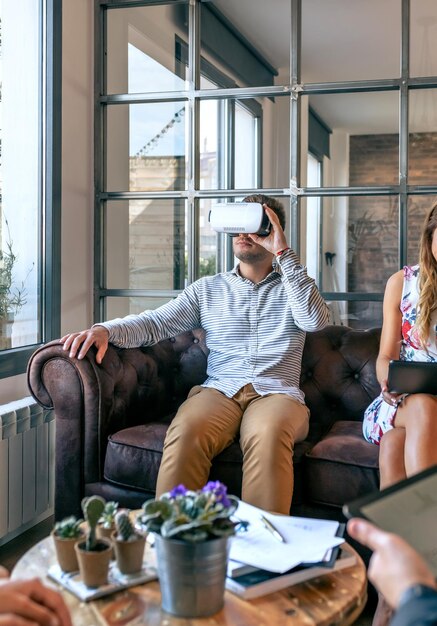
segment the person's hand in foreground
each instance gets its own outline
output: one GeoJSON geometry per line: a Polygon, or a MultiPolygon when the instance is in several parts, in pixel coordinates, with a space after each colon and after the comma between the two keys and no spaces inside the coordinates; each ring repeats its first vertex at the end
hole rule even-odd
{"type": "Polygon", "coordinates": [[[361,519],[353,518],[347,523],[347,530],[350,536],[372,550],[373,554],[370,560],[368,571],[368,578],[382,594],[390,605],[396,609],[403,593],[409,588],[417,584],[422,584],[437,589],[437,585],[432,572],[423,558],[405,541],[397,535],[383,531],[371,523],[361,519]]]}
{"type": "Polygon", "coordinates": [[[58,592],[45,586],[39,579],[20,581],[8,581],[0,583],[0,626],[72,626],[70,615],[62,597],[58,592]]]}
{"type": "Polygon", "coordinates": [[[64,335],[60,340],[63,344],[63,349],[67,351],[69,350],[69,356],[73,358],[77,355],[77,359],[82,359],[86,354],[92,345],[95,345],[97,349],[96,362],[100,365],[107,350],[109,341],[109,334],[106,328],[102,326],[96,325],[89,329],[79,332],[64,335]]]}

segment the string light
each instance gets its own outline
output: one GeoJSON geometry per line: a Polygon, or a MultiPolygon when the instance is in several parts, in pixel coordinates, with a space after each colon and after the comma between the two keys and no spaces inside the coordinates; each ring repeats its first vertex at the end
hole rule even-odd
{"type": "Polygon", "coordinates": [[[135,157],[139,157],[144,156],[152,149],[157,145],[159,141],[176,123],[180,123],[182,118],[185,113],[185,108],[183,107],[178,111],[177,111],[171,120],[151,139],[135,154],[135,157]]]}

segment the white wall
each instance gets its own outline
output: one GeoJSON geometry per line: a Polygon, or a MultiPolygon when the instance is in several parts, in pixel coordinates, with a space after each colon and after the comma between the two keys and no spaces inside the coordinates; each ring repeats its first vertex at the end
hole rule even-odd
{"type": "Polygon", "coordinates": [[[88,0],[63,0],[63,116],[62,129],[63,137],[62,160],[62,215],[61,334],[85,328],[92,322],[93,246],[93,103],[94,77],[93,63],[94,51],[93,28],[93,3],[88,0]]]}
{"type": "MultiPolygon", "coordinates": [[[[63,137],[62,160],[62,238],[61,279],[62,283],[61,302],[61,333],[86,328],[92,320],[93,205],[93,90],[94,86],[93,67],[93,3],[89,0],[63,0],[63,110],[62,131],[63,137]]],[[[25,374],[0,380],[0,405],[29,395],[25,374]]]]}

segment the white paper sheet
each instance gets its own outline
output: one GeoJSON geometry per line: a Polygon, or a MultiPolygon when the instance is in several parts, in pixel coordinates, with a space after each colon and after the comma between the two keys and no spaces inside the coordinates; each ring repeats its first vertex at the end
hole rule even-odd
{"type": "Polygon", "coordinates": [[[343,538],[334,536],[338,526],[338,522],[284,516],[271,514],[241,501],[234,518],[250,522],[247,532],[239,532],[231,541],[230,558],[237,561],[275,572],[282,573],[304,562],[316,562],[322,560],[328,550],[344,542],[343,538]],[[278,541],[265,527],[261,519],[261,515],[267,517],[274,525],[285,539],[285,543],[278,541]]]}

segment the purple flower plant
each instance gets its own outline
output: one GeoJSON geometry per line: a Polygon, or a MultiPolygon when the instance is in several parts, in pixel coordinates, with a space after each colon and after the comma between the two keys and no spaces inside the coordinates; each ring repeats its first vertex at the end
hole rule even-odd
{"type": "Polygon", "coordinates": [[[179,496],[184,496],[186,495],[188,490],[187,489],[183,484],[180,484],[176,486],[169,492],[171,498],[176,498],[179,496]]]}
{"type": "Polygon", "coordinates": [[[213,495],[216,503],[220,503],[226,508],[228,508],[232,505],[227,495],[227,487],[222,483],[218,481],[209,481],[202,489],[202,493],[209,493],[213,495]]]}
{"type": "Polygon", "coordinates": [[[167,538],[175,538],[193,542],[204,541],[210,539],[234,534],[240,522],[234,521],[232,517],[238,506],[238,499],[234,496],[227,494],[227,487],[219,481],[210,481],[201,489],[196,491],[188,489],[183,483],[176,486],[170,491],[164,494],[157,500],[149,500],[143,504],[143,513],[141,517],[141,523],[147,530],[158,533],[167,538]]]}

